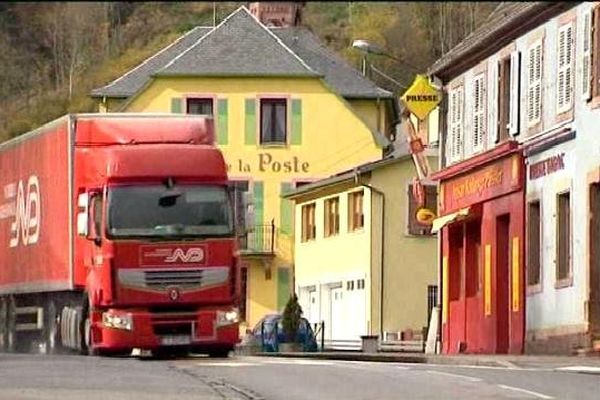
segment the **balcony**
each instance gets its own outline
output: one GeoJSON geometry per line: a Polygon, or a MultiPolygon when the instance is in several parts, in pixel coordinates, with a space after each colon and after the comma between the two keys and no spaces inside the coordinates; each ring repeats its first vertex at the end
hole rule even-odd
{"type": "Polygon", "coordinates": [[[239,237],[239,246],[242,257],[273,257],[275,252],[276,232],[274,221],[269,224],[259,225],[254,226],[250,231],[239,237]]]}

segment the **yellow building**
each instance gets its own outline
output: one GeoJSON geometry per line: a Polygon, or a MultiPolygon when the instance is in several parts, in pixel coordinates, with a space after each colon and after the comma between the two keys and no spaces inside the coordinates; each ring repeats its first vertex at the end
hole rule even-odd
{"type": "Polygon", "coordinates": [[[235,180],[237,221],[239,226],[253,225],[253,229],[240,237],[244,262],[243,279],[244,301],[242,306],[248,326],[253,326],[264,314],[282,310],[293,286],[293,212],[291,202],[280,195],[302,184],[329,176],[335,171],[380,158],[390,150],[391,122],[397,114],[391,94],[373,84],[326,47],[308,29],[298,26],[266,27],[243,6],[214,28],[196,27],[170,45],[116,80],[92,92],[100,111],[197,113],[214,115],[217,141],[228,163],[230,178],[235,180]]]}
{"type": "MultiPolygon", "coordinates": [[[[382,339],[399,340],[409,330],[420,334],[429,321],[429,313],[436,302],[437,290],[437,241],[429,226],[420,224],[415,217],[417,206],[413,196],[412,179],[416,174],[411,155],[405,149],[378,161],[361,165],[350,170],[301,187],[285,196],[295,202],[295,285],[303,311],[311,323],[325,321],[325,339],[335,341],[360,340],[361,335],[379,335],[382,339]]],[[[435,211],[437,203],[435,185],[424,185],[424,206],[435,211]]],[[[435,150],[427,150],[429,165],[437,165],[435,150]]]]}

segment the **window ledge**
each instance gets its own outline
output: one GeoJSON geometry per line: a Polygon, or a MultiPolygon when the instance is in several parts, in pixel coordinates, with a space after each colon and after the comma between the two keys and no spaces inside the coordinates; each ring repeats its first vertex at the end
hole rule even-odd
{"type": "Polygon", "coordinates": [[[542,284],[540,283],[536,284],[527,286],[526,292],[527,296],[530,296],[538,294],[542,292],[542,284]]]}
{"type": "Polygon", "coordinates": [[[361,234],[365,232],[364,226],[360,228],[352,229],[353,230],[348,230],[348,234],[361,234]]]}
{"type": "Polygon", "coordinates": [[[286,143],[277,143],[273,142],[275,143],[260,143],[259,146],[263,148],[287,148],[290,146],[286,143]]]}
{"type": "Polygon", "coordinates": [[[571,275],[570,277],[559,280],[556,281],[554,285],[555,289],[560,289],[569,287],[573,286],[573,279],[571,275]]]}

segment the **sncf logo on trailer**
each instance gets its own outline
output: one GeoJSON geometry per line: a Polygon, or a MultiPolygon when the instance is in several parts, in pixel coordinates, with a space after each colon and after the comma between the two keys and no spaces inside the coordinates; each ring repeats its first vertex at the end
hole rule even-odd
{"type": "Polygon", "coordinates": [[[13,248],[22,245],[32,245],[38,242],[40,232],[41,214],[41,198],[39,180],[37,176],[31,175],[26,181],[22,179],[17,182],[5,185],[3,190],[4,204],[0,204],[0,220],[4,219],[11,218],[9,247],[13,248]]]}

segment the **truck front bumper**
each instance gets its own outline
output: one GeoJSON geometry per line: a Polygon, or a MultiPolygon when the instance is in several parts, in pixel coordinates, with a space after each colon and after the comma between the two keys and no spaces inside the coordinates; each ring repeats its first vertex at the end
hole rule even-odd
{"type": "Polygon", "coordinates": [[[200,349],[218,349],[233,348],[235,344],[239,342],[239,328],[237,318],[233,318],[235,310],[228,308],[215,308],[190,311],[151,312],[146,310],[111,309],[101,312],[93,312],[92,317],[92,343],[95,350],[110,352],[128,351],[135,348],[153,350],[166,347],[186,347],[200,349]]]}

